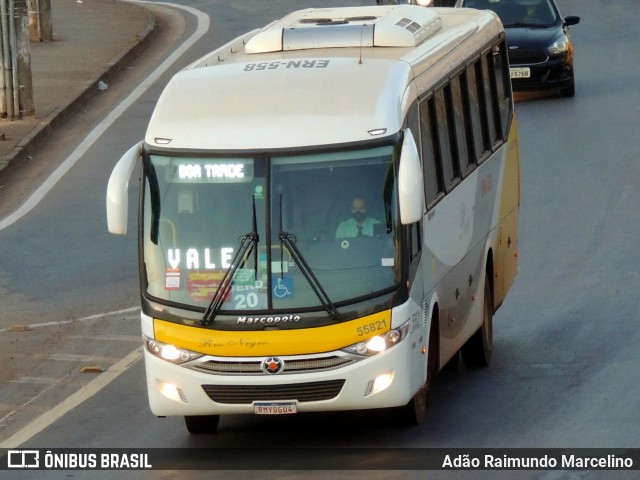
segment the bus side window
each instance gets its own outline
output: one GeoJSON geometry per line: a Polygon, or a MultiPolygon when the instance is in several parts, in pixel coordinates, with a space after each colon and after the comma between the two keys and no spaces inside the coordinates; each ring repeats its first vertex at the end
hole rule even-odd
{"type": "Polygon", "coordinates": [[[468,127],[469,121],[468,104],[465,72],[461,73],[451,79],[451,89],[453,112],[453,121],[455,129],[455,139],[457,150],[457,154],[460,164],[461,173],[464,177],[475,167],[475,160],[471,152],[473,147],[468,137],[468,127]]]}
{"type": "Polygon", "coordinates": [[[416,274],[419,270],[422,248],[422,221],[421,221],[405,226],[405,230],[406,238],[405,242],[407,245],[406,249],[409,254],[408,273],[408,278],[412,279],[416,278],[416,274]]]}
{"type": "Polygon", "coordinates": [[[486,121],[489,128],[489,139],[492,148],[502,139],[499,138],[500,126],[500,119],[497,110],[497,104],[496,99],[494,71],[493,66],[492,50],[482,54],[481,68],[482,72],[482,81],[484,89],[484,97],[486,121]]]}
{"type": "Polygon", "coordinates": [[[416,100],[411,106],[408,112],[407,117],[407,122],[406,127],[408,127],[412,133],[417,146],[419,153],[421,150],[420,121],[420,114],[418,102],[416,100]]]}
{"type": "Polygon", "coordinates": [[[450,88],[447,86],[437,90],[434,95],[435,101],[437,140],[436,146],[442,163],[445,185],[447,191],[451,190],[460,180],[460,175],[458,162],[455,156],[454,146],[452,142],[452,123],[450,109],[450,88]]]}
{"type": "MultiPolygon", "coordinates": [[[[421,236],[422,220],[413,224],[407,225],[408,233],[409,246],[408,250],[410,254],[410,261],[413,265],[415,259],[419,258],[422,247],[421,236]]],[[[407,117],[407,122],[406,126],[410,129],[416,142],[419,152],[422,151],[421,145],[422,141],[420,133],[420,114],[418,102],[417,101],[412,104],[409,110],[407,117]]]]}
{"type": "Polygon", "coordinates": [[[437,151],[434,144],[435,134],[434,126],[435,118],[435,110],[433,97],[429,97],[420,101],[420,131],[421,155],[423,167],[426,200],[426,204],[428,208],[434,205],[439,198],[444,192],[442,170],[440,162],[436,155],[437,151]]]}
{"type": "Polygon", "coordinates": [[[415,223],[408,225],[409,231],[410,246],[409,250],[410,254],[410,260],[412,261],[419,257],[422,249],[421,233],[422,227],[422,221],[420,221],[415,223]]]}
{"type": "Polygon", "coordinates": [[[467,66],[466,72],[467,86],[467,90],[469,101],[470,122],[472,131],[473,143],[476,163],[480,163],[489,156],[490,150],[489,133],[484,113],[484,103],[481,101],[483,97],[481,79],[478,74],[480,70],[480,63],[478,59],[475,62],[467,66]]]}
{"type": "Polygon", "coordinates": [[[504,41],[499,45],[494,47],[493,62],[494,75],[496,86],[496,92],[501,128],[501,137],[506,142],[510,124],[511,110],[511,98],[509,72],[509,68],[507,60],[506,45],[504,41]]]}

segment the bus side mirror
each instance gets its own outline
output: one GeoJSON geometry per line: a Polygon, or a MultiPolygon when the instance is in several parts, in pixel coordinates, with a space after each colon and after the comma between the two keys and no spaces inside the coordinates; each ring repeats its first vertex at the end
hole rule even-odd
{"type": "Polygon", "coordinates": [[[399,196],[400,218],[402,224],[409,224],[414,223],[422,219],[423,213],[423,178],[420,159],[416,143],[410,129],[404,130],[404,136],[398,174],[398,186],[399,196]]]}
{"type": "Polygon", "coordinates": [[[143,143],[139,142],[127,151],[118,162],[114,168],[108,182],[106,200],[107,220],[109,232],[114,234],[123,235],[127,234],[128,210],[128,194],[129,182],[135,168],[138,164],[142,154],[142,147],[143,143]]]}

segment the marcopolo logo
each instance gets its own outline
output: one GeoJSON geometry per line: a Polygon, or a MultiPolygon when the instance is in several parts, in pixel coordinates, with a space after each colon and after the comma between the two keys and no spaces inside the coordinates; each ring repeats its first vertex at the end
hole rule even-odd
{"type": "Polygon", "coordinates": [[[242,316],[238,316],[237,324],[244,324],[248,325],[259,324],[268,324],[266,325],[284,323],[299,322],[301,318],[299,315],[284,315],[282,316],[254,317],[242,316]]]}

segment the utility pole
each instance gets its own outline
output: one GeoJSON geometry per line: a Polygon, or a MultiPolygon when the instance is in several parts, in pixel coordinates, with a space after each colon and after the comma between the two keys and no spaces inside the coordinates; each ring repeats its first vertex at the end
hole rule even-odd
{"type": "Polygon", "coordinates": [[[16,4],[21,6],[17,9],[16,24],[20,26],[17,29],[17,43],[18,43],[16,64],[17,66],[17,76],[18,82],[17,86],[19,111],[19,118],[34,115],[33,92],[29,35],[28,12],[25,0],[16,0],[16,4]]]}
{"type": "Polygon", "coordinates": [[[33,42],[48,42],[53,40],[51,6],[51,0],[26,0],[27,4],[29,20],[29,39],[33,42]]]}
{"type": "Polygon", "coordinates": [[[34,114],[29,35],[28,14],[26,0],[0,0],[0,117],[12,120],[18,119],[34,114]]]}

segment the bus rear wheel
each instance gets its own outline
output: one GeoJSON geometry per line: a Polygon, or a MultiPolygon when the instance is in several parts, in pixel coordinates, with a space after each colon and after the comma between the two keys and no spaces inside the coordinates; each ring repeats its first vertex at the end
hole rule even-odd
{"type": "Polygon", "coordinates": [[[215,433],[217,429],[219,423],[220,417],[219,415],[208,415],[204,416],[184,416],[186,426],[189,433],[194,434],[200,434],[215,433]]]}
{"type": "Polygon", "coordinates": [[[482,367],[488,366],[491,359],[493,347],[493,327],[492,323],[493,311],[493,304],[489,276],[485,274],[484,299],[484,307],[483,320],[481,326],[465,344],[462,348],[461,352],[464,365],[471,368],[482,367]]]}

